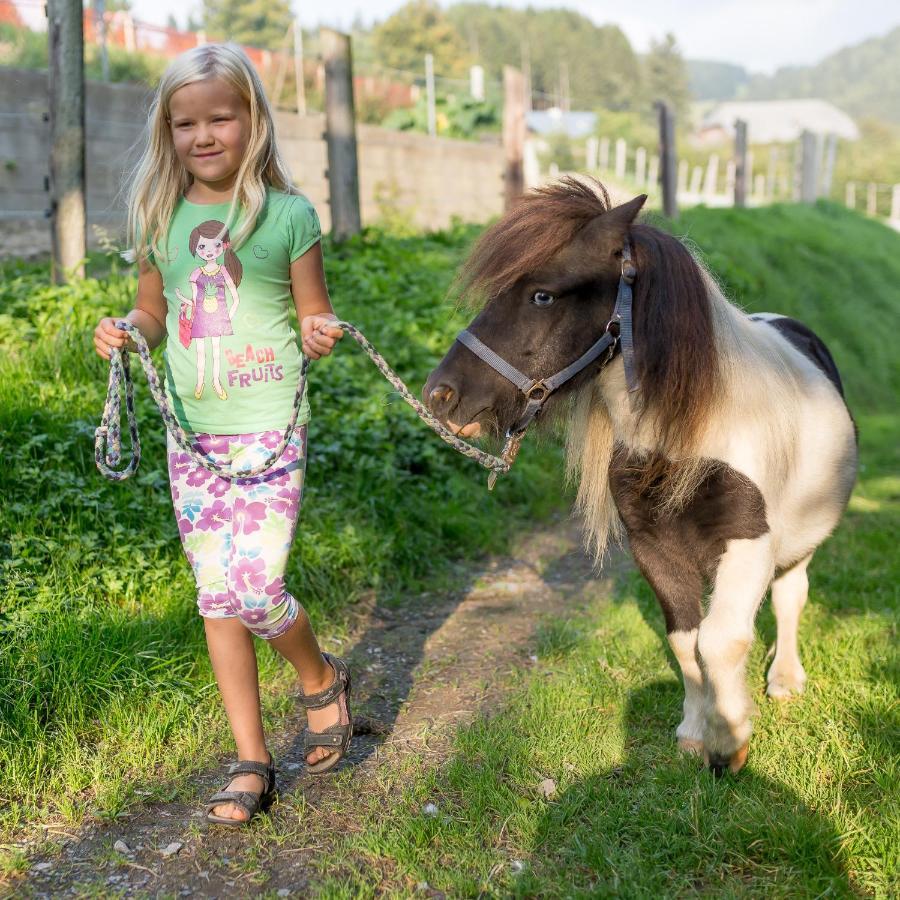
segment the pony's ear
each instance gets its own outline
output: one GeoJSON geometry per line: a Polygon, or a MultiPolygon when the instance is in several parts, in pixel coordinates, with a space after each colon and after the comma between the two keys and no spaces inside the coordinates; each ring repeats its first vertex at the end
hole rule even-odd
{"type": "Polygon", "coordinates": [[[647,194],[641,194],[631,200],[595,217],[584,230],[582,239],[603,257],[611,259],[622,250],[625,234],[647,200],[647,194]]]}
{"type": "Polygon", "coordinates": [[[644,205],[648,197],[646,194],[641,194],[631,200],[612,209],[602,217],[606,223],[620,226],[624,229],[631,225],[644,205]]]}

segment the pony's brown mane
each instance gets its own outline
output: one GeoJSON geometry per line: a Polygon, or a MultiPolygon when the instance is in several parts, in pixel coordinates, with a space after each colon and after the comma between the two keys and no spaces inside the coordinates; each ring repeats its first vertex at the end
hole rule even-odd
{"type": "Polygon", "coordinates": [[[711,413],[721,385],[721,377],[711,298],[702,270],[688,249],[676,238],[651,225],[633,224],[630,230],[637,276],[634,283],[634,340],[636,368],[640,384],[640,414],[651,419],[658,438],[657,448],[661,456],[676,464],[691,455],[711,413]]]}
{"type": "Polygon", "coordinates": [[[475,306],[501,293],[527,274],[544,266],[573,241],[578,231],[599,215],[609,211],[611,206],[607,191],[600,182],[583,183],[569,175],[555,183],[538,188],[524,195],[508,213],[485,232],[476,244],[461,272],[456,284],[457,295],[469,305],[475,306]]]}

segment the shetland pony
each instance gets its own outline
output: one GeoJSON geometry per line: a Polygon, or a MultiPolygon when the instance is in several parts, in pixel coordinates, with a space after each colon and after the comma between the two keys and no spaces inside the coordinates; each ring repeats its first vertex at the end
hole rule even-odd
{"type": "MultiPolygon", "coordinates": [[[[636,385],[630,390],[617,346],[550,396],[540,420],[554,420],[565,426],[568,476],[578,482],[577,507],[583,517],[586,543],[600,562],[609,539],[625,534],[637,565],[655,591],[663,612],[669,642],[684,680],[683,717],[675,732],[680,747],[701,754],[716,773],[739,770],[746,761],[752,724],[744,671],[757,611],[770,585],[777,626],[776,652],[767,676],[769,697],[785,698],[803,691],[806,677],[797,649],[798,620],[808,592],[807,567],[816,548],[834,530],[848,501],[857,467],[856,431],[833,359],[822,341],[799,321],[774,315],[747,315],[724,297],[716,282],[681,242],[653,226],[634,222],[645,195],[612,209],[604,186],[568,178],[528,194],[481,237],[460,275],[461,296],[482,304],[467,331],[531,379],[548,377],[576,360],[602,335],[611,317],[623,268],[623,247],[630,246],[633,266],[633,363],[636,385]]],[[[427,380],[423,395],[433,412],[455,432],[470,437],[506,432],[522,415],[527,400],[515,385],[458,340],[427,380]]]]}

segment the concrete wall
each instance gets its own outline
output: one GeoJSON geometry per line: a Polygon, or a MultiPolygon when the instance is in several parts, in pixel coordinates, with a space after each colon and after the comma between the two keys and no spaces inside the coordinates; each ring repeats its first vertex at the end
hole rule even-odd
{"type": "MultiPolygon", "coordinates": [[[[442,139],[362,125],[357,127],[362,221],[366,224],[398,217],[423,229],[445,228],[454,217],[479,223],[502,211],[503,155],[501,144],[442,139]]],[[[47,73],[43,70],[0,69],[0,253],[22,255],[49,250],[49,230],[43,214],[49,203],[44,181],[48,172],[47,73]]],[[[125,176],[139,155],[151,94],[141,86],[90,82],[87,87],[87,199],[89,224],[103,226],[118,240],[124,216],[124,200],[121,191],[125,176]]],[[[281,111],[275,114],[279,146],[298,186],[316,206],[325,229],[330,229],[324,115],[299,116],[281,111]]],[[[90,242],[96,245],[96,230],[91,226],[90,242]]]]}

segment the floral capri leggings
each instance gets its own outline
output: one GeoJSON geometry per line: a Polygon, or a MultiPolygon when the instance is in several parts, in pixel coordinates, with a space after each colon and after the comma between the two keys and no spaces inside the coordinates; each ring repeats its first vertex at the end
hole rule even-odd
{"type": "MultiPolygon", "coordinates": [[[[181,541],[197,582],[199,615],[209,618],[238,617],[256,636],[269,640],[289,630],[299,614],[298,602],[284,589],[284,573],[300,509],[306,458],[306,426],[297,427],[277,466],[263,475],[229,482],[198,465],[168,437],[168,465],[172,495],[181,541]]],[[[258,464],[279,444],[284,432],[269,431],[231,435],[196,434],[201,449],[216,460],[246,470],[258,464]]]]}

